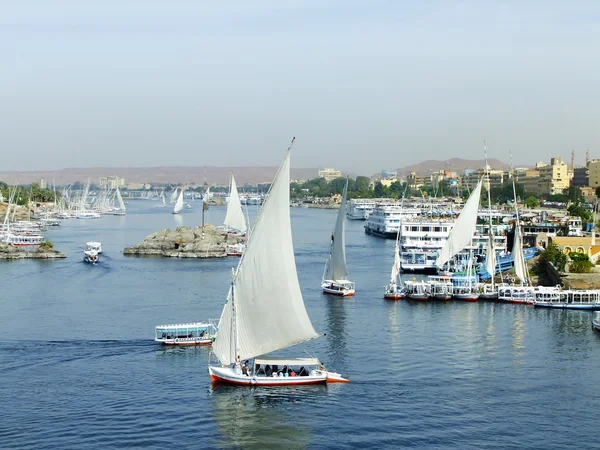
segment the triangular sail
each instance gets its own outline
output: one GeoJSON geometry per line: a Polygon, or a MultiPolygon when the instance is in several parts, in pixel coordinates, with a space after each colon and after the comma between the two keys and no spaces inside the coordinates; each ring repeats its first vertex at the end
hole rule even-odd
{"type": "Polygon", "coordinates": [[[493,280],[496,268],[496,255],[493,242],[493,235],[490,229],[489,239],[487,243],[486,254],[486,268],[487,272],[491,275],[493,280]]]}
{"type": "Polygon", "coordinates": [[[226,226],[244,233],[247,229],[246,222],[236,185],[235,180],[232,173],[231,178],[231,186],[230,197],[224,222],[226,226]]]}
{"type": "Polygon", "coordinates": [[[523,283],[525,283],[527,278],[526,273],[526,268],[525,264],[523,251],[522,240],[519,223],[517,217],[517,223],[515,224],[514,241],[513,239],[512,258],[513,256],[515,274],[519,279],[523,283]]]}
{"type": "Polygon", "coordinates": [[[176,201],[177,197],[177,192],[178,188],[175,188],[175,189],[171,194],[169,203],[172,204],[176,201]]]}
{"type": "Polygon", "coordinates": [[[436,266],[441,269],[448,261],[465,248],[471,244],[471,241],[476,229],[476,224],[482,184],[481,178],[471,194],[453,227],[443,247],[440,252],[436,261],[436,266]]]}
{"type": "Polygon", "coordinates": [[[400,273],[401,267],[400,253],[398,244],[396,244],[395,249],[394,262],[392,267],[391,276],[391,281],[392,283],[396,282],[398,277],[400,273]]]}
{"type": "Polygon", "coordinates": [[[290,212],[290,155],[288,150],[258,216],[246,250],[239,264],[235,277],[232,295],[234,301],[228,301],[224,307],[213,347],[213,351],[223,365],[236,362],[237,356],[241,360],[247,359],[288,347],[318,337],[306,311],[297,275],[291,231],[290,212]],[[235,355],[236,345],[240,353],[235,355]]]}
{"type": "Polygon", "coordinates": [[[123,211],[126,211],[126,208],[119,189],[118,186],[116,191],[119,208],[119,209],[123,211]]]}
{"type": "Polygon", "coordinates": [[[340,207],[338,214],[334,233],[332,236],[332,240],[329,258],[327,262],[326,270],[324,276],[324,280],[330,280],[334,281],[341,280],[346,280],[348,276],[345,251],[345,228],[346,206],[348,180],[346,180],[346,184],[343,191],[340,207]]]}
{"type": "Polygon", "coordinates": [[[183,198],[183,189],[181,189],[179,195],[175,204],[173,212],[176,213],[177,213],[182,210],[184,205],[183,198]]]}

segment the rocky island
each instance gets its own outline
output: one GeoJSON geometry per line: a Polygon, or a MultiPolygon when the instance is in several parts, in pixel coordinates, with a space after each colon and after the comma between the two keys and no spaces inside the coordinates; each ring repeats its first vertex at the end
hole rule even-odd
{"type": "Polygon", "coordinates": [[[122,254],[133,256],[154,256],[189,258],[218,258],[227,256],[227,246],[239,243],[241,239],[211,225],[205,225],[204,234],[201,227],[194,228],[181,226],[174,230],[166,229],[148,236],[138,245],[124,249],[122,254]]]}
{"type": "Polygon", "coordinates": [[[0,260],[30,259],[48,259],[67,258],[64,253],[54,250],[51,245],[41,245],[34,250],[29,250],[22,247],[18,247],[7,244],[0,244],[0,260]]]}

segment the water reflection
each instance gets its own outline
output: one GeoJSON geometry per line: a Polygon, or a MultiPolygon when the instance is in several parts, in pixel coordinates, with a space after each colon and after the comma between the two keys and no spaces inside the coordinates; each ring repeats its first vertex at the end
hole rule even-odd
{"type": "Polygon", "coordinates": [[[183,226],[184,219],[183,218],[181,214],[173,214],[174,219],[177,227],[179,226],[183,226]]]}
{"type": "Polygon", "coordinates": [[[348,353],[346,339],[346,300],[330,296],[326,296],[326,320],[328,351],[328,359],[326,366],[332,368],[332,370],[339,372],[345,367],[345,358],[348,353]]]}
{"type": "Polygon", "coordinates": [[[306,408],[300,408],[304,402],[310,404],[311,408],[321,403],[327,394],[327,385],[317,386],[269,388],[255,388],[251,389],[222,385],[213,385],[208,391],[218,429],[221,439],[213,444],[218,448],[229,448],[258,449],[275,448],[304,449],[310,444],[312,437],[311,427],[307,423],[308,418],[303,413],[306,408]]]}
{"type": "MultiPolygon", "coordinates": [[[[513,361],[515,365],[519,365],[523,356],[525,347],[523,342],[525,331],[525,325],[524,318],[527,307],[521,305],[517,305],[513,309],[514,312],[513,317],[511,334],[513,353],[513,361]]],[[[511,307],[516,305],[507,305],[511,307]]]]}

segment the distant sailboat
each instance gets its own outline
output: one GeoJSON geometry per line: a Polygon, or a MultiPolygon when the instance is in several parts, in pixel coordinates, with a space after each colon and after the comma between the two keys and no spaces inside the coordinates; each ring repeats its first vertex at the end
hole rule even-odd
{"type": "Polygon", "coordinates": [[[119,189],[117,186],[116,193],[118,204],[118,208],[113,214],[115,215],[122,216],[126,215],[126,208],[122,197],[119,189]]]}
{"type": "Polygon", "coordinates": [[[168,206],[166,203],[164,193],[164,189],[161,193],[160,200],[161,198],[161,203],[158,204],[153,207],[157,208],[164,208],[168,206]]]}
{"type": "Polygon", "coordinates": [[[179,214],[179,213],[183,208],[184,204],[183,199],[183,189],[181,189],[178,196],[172,213],[175,214],[179,214]]]}
{"type": "Polygon", "coordinates": [[[296,270],[290,220],[290,150],[286,155],[269,190],[269,194],[258,216],[245,253],[233,275],[226,304],[223,309],[212,349],[220,364],[208,364],[212,381],[247,386],[267,386],[302,385],[332,382],[348,382],[337,373],[329,372],[317,358],[264,357],[268,353],[288,348],[319,336],[312,324],[305,307],[296,270]]]}
{"type": "Polygon", "coordinates": [[[238,234],[244,234],[247,230],[246,219],[242,207],[233,173],[231,175],[231,184],[229,198],[224,224],[228,231],[233,231],[238,234]]]}
{"type": "Polygon", "coordinates": [[[177,198],[177,193],[178,189],[177,186],[171,194],[169,204],[173,204],[175,203],[177,198]]]}
{"type": "Polygon", "coordinates": [[[345,227],[346,205],[348,183],[347,179],[343,192],[339,211],[338,212],[335,230],[331,237],[330,252],[326,263],[321,286],[324,293],[341,296],[352,296],[355,292],[355,283],[348,280],[348,274],[345,251],[345,227]]]}

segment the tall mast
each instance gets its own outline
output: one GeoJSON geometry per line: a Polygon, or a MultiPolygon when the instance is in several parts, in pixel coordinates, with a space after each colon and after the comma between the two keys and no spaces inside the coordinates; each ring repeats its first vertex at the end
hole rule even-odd
{"type": "Polygon", "coordinates": [[[238,336],[236,311],[235,300],[235,271],[232,267],[231,297],[232,317],[231,316],[232,324],[232,330],[234,343],[235,357],[236,365],[240,366],[240,362],[239,353],[240,353],[238,336]]]}
{"type": "MultiPolygon", "coordinates": [[[[493,235],[492,222],[491,193],[491,184],[489,170],[487,152],[486,142],[484,139],[485,168],[485,172],[487,179],[487,191],[488,201],[489,223],[489,232],[490,248],[492,252],[495,252],[493,235]]],[[[494,269],[491,275],[492,292],[494,288],[495,266],[494,264],[494,269]]],[[[494,261],[495,259],[495,253],[494,256],[494,261]]],[[[490,257],[491,255],[486,256],[490,257]]]]}

